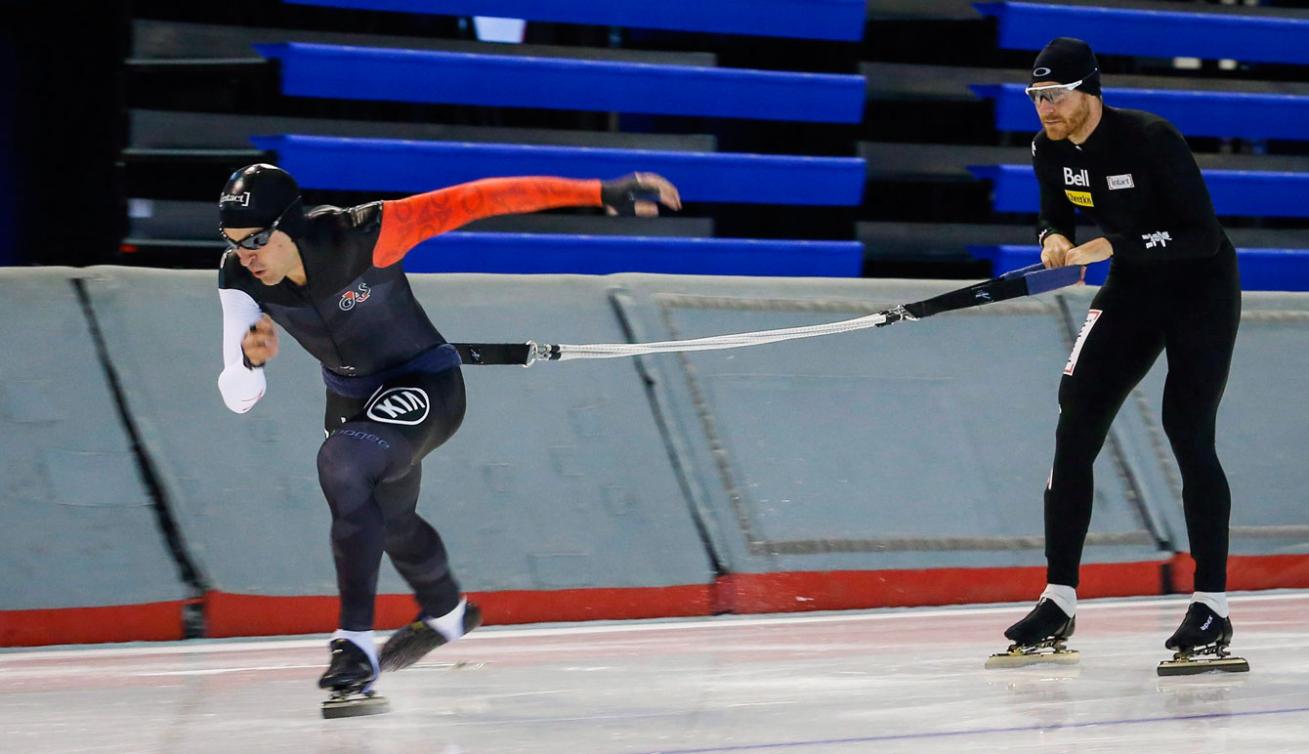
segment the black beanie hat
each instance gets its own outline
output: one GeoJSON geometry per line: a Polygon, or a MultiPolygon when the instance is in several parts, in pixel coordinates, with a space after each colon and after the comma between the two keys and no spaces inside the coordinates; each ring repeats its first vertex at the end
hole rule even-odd
{"type": "Polygon", "coordinates": [[[1076,89],[1097,97],[1101,94],[1100,75],[1098,63],[1090,46],[1082,40],[1068,37],[1059,37],[1048,43],[1038,55],[1033,65],[1030,82],[1053,81],[1064,84],[1080,81],[1084,82],[1076,89]]]}
{"type": "Polygon", "coordinates": [[[219,203],[220,227],[266,228],[282,217],[278,228],[295,239],[302,235],[305,222],[298,184],[289,173],[273,165],[260,163],[247,166],[232,174],[221,192],[219,203]]]}

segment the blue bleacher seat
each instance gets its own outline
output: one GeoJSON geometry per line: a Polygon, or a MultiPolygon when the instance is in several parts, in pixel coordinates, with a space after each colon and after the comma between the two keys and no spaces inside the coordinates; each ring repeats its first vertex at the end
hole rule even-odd
{"type": "Polygon", "coordinates": [[[559,235],[465,232],[444,234],[421,244],[404,259],[405,270],[412,272],[550,273],[555,274],[607,274],[621,272],[728,275],[859,277],[864,247],[856,241],[806,241],[559,235]]]}
{"type": "MultiPolygon", "coordinates": [[[[1286,249],[1245,248],[1237,250],[1242,290],[1309,291],[1309,249],[1286,249]]],[[[1039,262],[1041,249],[1034,245],[990,245],[968,247],[974,257],[992,261],[994,274],[998,274],[1039,262]]],[[[1108,262],[1089,265],[1085,282],[1092,285],[1103,285],[1109,266],[1108,262]]]]}
{"type": "Polygon", "coordinates": [[[1187,56],[1208,59],[1233,59],[1250,62],[1309,64],[1309,20],[1225,12],[1198,13],[1019,2],[983,2],[973,4],[981,13],[999,19],[999,46],[1009,49],[1038,50],[1056,36],[1074,36],[1086,40],[1098,53],[1158,57],[1187,56]]]}
{"type": "MultiPolygon", "coordinates": [[[[1236,216],[1309,217],[1309,203],[1304,200],[1309,194],[1309,173],[1229,170],[1204,170],[1203,174],[1216,211],[1219,215],[1236,216]]],[[[976,177],[993,181],[993,208],[999,212],[1036,212],[1039,208],[1039,190],[1031,165],[987,165],[968,167],[976,177]]]]}
{"type": "Polygon", "coordinates": [[[282,93],[295,96],[429,103],[798,121],[856,123],[862,119],[866,83],[859,75],[793,73],[604,61],[371,48],[321,44],[289,43],[255,46],[262,56],[282,61],[282,93]]]}
{"type": "Polygon", "coordinates": [[[474,0],[301,0],[285,0],[294,4],[413,13],[521,18],[526,20],[702,32],[855,41],[862,39],[867,0],[663,0],[657,3],[638,0],[474,0]]]}
{"type": "Polygon", "coordinates": [[[866,166],[862,158],[815,157],[539,146],[284,135],[251,139],[258,148],[277,152],[279,164],[296,176],[301,185],[312,188],[366,191],[419,192],[486,177],[518,175],[554,175],[577,178],[611,178],[637,171],[659,172],[677,184],[684,201],[700,202],[819,205],[857,205],[861,202],[866,166]]]}
{"type": "MultiPolygon", "coordinates": [[[[1146,110],[1168,119],[1184,134],[1192,136],[1229,137],[1255,140],[1268,139],[1309,140],[1309,96],[1204,91],[1104,88],[1105,103],[1117,107],[1146,110]]],[[[995,124],[999,131],[1035,132],[1039,126],[1033,105],[1024,93],[1024,84],[970,86],[980,97],[995,101],[995,124]]]]}

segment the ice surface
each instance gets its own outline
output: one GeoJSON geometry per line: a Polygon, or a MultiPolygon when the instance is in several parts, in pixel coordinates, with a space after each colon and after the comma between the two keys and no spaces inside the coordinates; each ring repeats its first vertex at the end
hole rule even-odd
{"type": "Polygon", "coordinates": [[[1309,752],[1309,591],[1233,595],[1234,653],[1250,660],[1252,673],[1159,678],[1154,667],[1169,655],[1162,644],[1185,613],[1185,598],[1079,602],[1078,633],[1068,645],[1082,652],[1081,665],[983,670],[986,655],[1005,648],[1001,630],[1024,614],[1030,605],[993,606],[515,628],[486,628],[429,656],[423,663],[383,678],[378,690],[391,700],[392,713],[379,716],[324,721],[315,681],[327,659],[326,636],[2,652],[0,660],[0,752],[435,752],[442,754],[497,752],[610,754],[751,752],[814,753],[871,752],[1309,752]]]}

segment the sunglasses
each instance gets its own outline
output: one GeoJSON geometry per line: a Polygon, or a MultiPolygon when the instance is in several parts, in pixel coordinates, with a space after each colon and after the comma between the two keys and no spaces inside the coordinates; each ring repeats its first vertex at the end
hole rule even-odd
{"type": "Polygon", "coordinates": [[[295,205],[294,201],[292,205],[288,206],[269,227],[252,233],[237,241],[227,236],[225,230],[220,227],[220,235],[226,242],[229,251],[239,248],[252,251],[262,248],[268,244],[272,235],[278,228],[290,208],[295,205]]]}
{"type": "Polygon", "coordinates": [[[1027,87],[1024,91],[1034,105],[1042,101],[1056,104],[1063,100],[1067,95],[1085,82],[1089,76],[1081,80],[1066,84],[1050,84],[1034,87],[1027,87]]]}

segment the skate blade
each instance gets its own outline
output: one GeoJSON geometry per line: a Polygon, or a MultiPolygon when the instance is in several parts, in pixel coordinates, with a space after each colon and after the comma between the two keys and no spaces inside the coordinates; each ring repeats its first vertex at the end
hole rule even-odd
{"type": "Polygon", "coordinates": [[[1194,675],[1209,672],[1221,671],[1228,672],[1250,672],[1249,664],[1244,658],[1236,657],[1227,657],[1218,659],[1206,659],[1202,658],[1180,659],[1161,661],[1157,669],[1158,676],[1164,676],[1194,675]]]}
{"type": "Polygon", "coordinates": [[[344,697],[334,697],[323,702],[321,710],[323,719],[335,719],[349,717],[383,714],[389,711],[389,703],[385,697],[374,695],[355,695],[344,697]]]}
{"type": "Polygon", "coordinates": [[[415,664],[431,652],[446,643],[442,641],[424,641],[420,639],[397,646],[385,647],[379,660],[379,666],[383,672],[393,672],[405,669],[415,664]]]}
{"type": "Polygon", "coordinates": [[[993,654],[986,660],[985,669],[1014,668],[1046,663],[1065,665],[1077,664],[1080,660],[1080,653],[1076,650],[1065,650],[1056,652],[1033,652],[1029,653],[1015,652],[1006,652],[993,654]]]}

